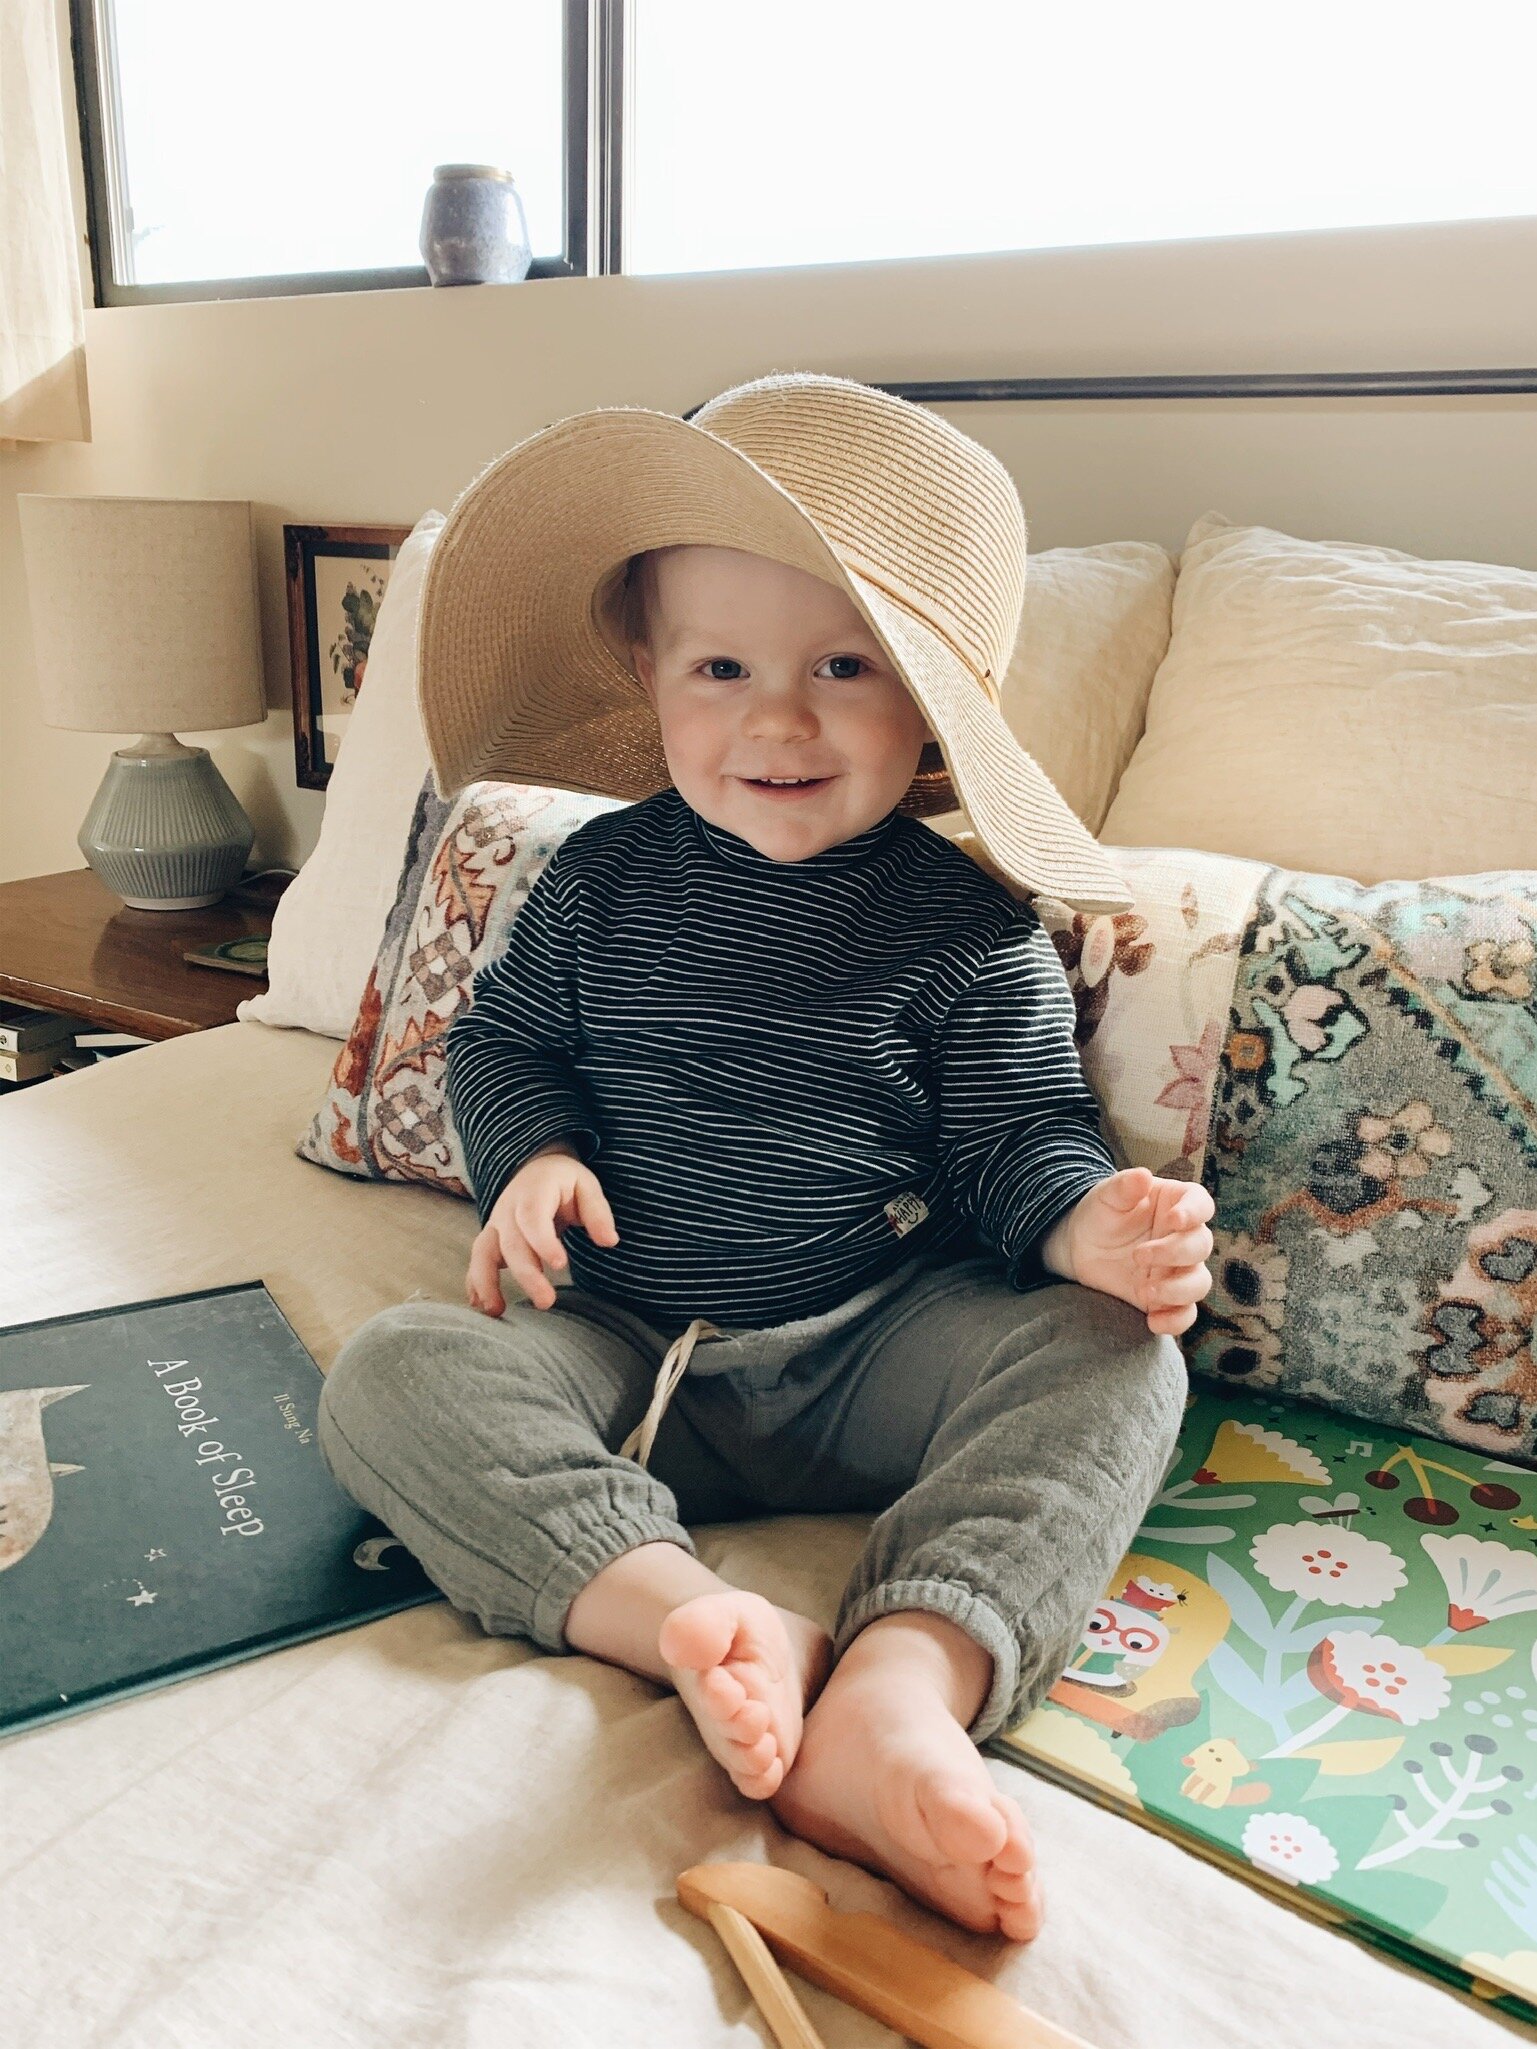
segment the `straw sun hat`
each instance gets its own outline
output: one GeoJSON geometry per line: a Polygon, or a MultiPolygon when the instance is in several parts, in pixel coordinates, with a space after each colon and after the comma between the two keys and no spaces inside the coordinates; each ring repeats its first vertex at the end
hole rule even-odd
{"type": "Polygon", "coordinates": [[[790,372],[733,386],[687,419],[647,408],[601,408],[565,417],[493,460],[452,505],[429,559],[422,594],[416,662],[419,706],[438,796],[446,798],[473,780],[502,780],[640,800],[671,785],[655,711],[628,662],[620,625],[627,561],[642,550],[689,543],[741,549],[801,569],[843,590],[865,620],[936,734],[897,809],[922,818],[961,808],[1005,880],[1089,912],[1122,910],[1133,900],[1118,870],[1002,718],[999,687],[1012,655],[1025,597],[1026,525],[1015,482],[996,456],[929,409],[847,378],[790,372]]]}

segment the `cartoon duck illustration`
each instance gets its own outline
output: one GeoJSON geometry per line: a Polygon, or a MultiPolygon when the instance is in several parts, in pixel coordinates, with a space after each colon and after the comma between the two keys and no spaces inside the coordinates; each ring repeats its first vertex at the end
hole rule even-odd
{"type": "Polygon", "coordinates": [[[1198,1803],[1213,1806],[1254,1804],[1271,1798],[1271,1787],[1263,1781],[1241,1786],[1234,1782],[1254,1769],[1232,1738],[1214,1737],[1181,1758],[1181,1763],[1191,1769],[1179,1788],[1181,1795],[1198,1803]]]}
{"type": "Polygon", "coordinates": [[[9,1390],[0,1394],[0,1571],[13,1566],[33,1548],[52,1519],[55,1476],[82,1471],[81,1466],[48,1460],[41,1411],[50,1404],[82,1390],[90,1384],[9,1390]]]}

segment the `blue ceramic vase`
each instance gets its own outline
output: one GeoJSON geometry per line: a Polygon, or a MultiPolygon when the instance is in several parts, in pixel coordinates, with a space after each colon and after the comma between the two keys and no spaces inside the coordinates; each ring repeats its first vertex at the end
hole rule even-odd
{"type": "Polygon", "coordinates": [[[437,166],[425,200],[419,238],[420,250],[433,286],[522,281],[529,271],[532,255],[523,205],[510,173],[491,165],[447,164],[437,166]]]}

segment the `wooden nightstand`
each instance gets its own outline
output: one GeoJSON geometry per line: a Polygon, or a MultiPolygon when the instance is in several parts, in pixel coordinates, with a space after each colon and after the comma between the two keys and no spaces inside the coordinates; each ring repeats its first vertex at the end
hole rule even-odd
{"type": "Polygon", "coordinates": [[[266,987],[266,979],[194,965],[181,959],[183,947],[271,932],[272,903],[286,879],[271,875],[255,886],[266,901],[244,901],[234,892],[216,904],[196,910],[153,912],[126,907],[88,867],[0,884],[0,995],[77,1017],[89,1023],[159,1040],[234,1022],[237,1004],[266,987]]]}

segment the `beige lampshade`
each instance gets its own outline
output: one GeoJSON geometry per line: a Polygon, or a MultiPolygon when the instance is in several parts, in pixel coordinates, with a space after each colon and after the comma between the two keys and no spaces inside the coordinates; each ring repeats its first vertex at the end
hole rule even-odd
{"type": "Polygon", "coordinates": [[[261,723],[266,716],[252,510],[250,501],[73,496],[19,493],[17,503],[33,633],[38,691],[45,723],[64,729],[125,734],[199,732],[261,723]]]}

